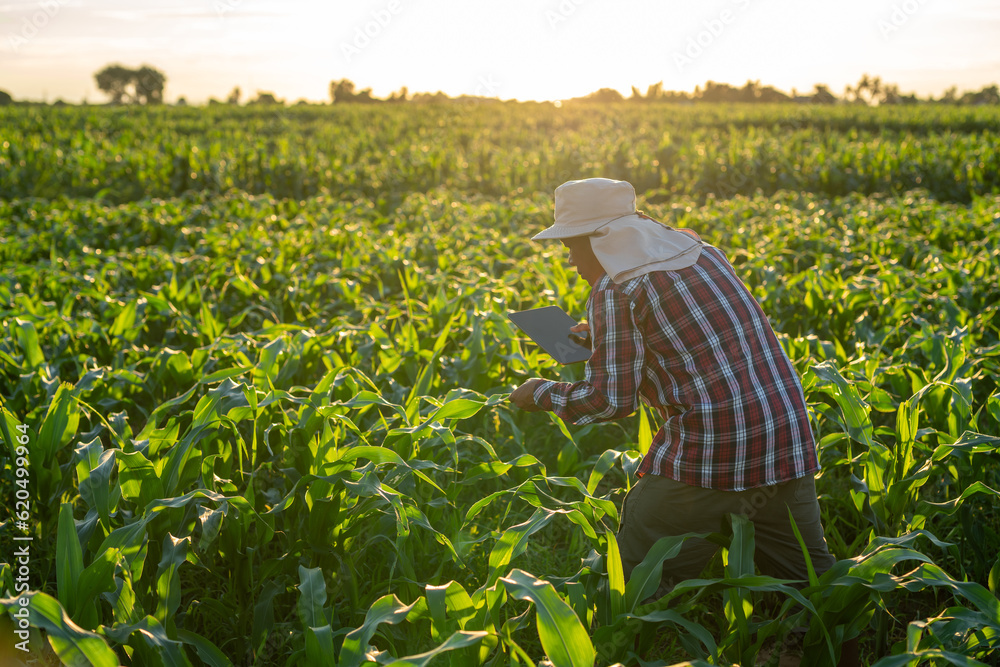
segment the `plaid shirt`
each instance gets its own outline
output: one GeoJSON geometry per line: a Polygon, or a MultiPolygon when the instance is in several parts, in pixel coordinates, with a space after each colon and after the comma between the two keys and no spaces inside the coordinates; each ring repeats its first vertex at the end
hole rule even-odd
{"type": "Polygon", "coordinates": [[[683,270],[652,272],[616,285],[605,274],[593,288],[587,303],[594,353],[586,365],[585,380],[574,383],[542,381],[533,392],[536,404],[568,421],[583,424],[623,418],[637,410],[640,397],[658,410],[664,420],[637,472],[657,474],[693,486],[736,491],[779,483],[812,474],[819,468],[802,388],[794,369],[759,306],[720,250],[706,244],[696,264],[683,270]]]}

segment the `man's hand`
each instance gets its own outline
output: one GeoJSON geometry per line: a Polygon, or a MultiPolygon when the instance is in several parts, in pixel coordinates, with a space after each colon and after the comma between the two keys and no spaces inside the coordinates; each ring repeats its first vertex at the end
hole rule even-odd
{"type": "Polygon", "coordinates": [[[570,338],[580,346],[592,349],[591,331],[588,323],[580,323],[570,328],[571,333],[570,338]]]}
{"type": "Polygon", "coordinates": [[[534,391],[538,383],[542,381],[540,378],[533,378],[526,381],[512,392],[509,400],[517,407],[528,412],[541,411],[540,407],[536,405],[533,396],[534,391]]]}

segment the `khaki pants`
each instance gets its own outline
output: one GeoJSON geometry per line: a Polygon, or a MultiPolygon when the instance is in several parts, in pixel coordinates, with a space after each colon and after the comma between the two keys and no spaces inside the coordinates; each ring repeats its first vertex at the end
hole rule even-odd
{"type": "MultiPolygon", "coordinates": [[[[661,537],[689,533],[723,532],[727,530],[727,514],[746,514],[754,525],[755,561],[760,573],[778,578],[809,580],[801,548],[789,523],[789,508],[806,545],[815,571],[819,576],[836,562],[828,550],[823,531],[813,475],[780,484],[737,492],[694,487],[658,475],[646,474],[630,490],[624,502],[622,521],[617,537],[627,581],[632,569],[641,562],[651,546],[661,537]]],[[[677,557],[663,562],[663,580],[659,594],[664,594],[680,581],[696,578],[718,548],[714,543],[695,538],[686,541],[677,557]]]]}

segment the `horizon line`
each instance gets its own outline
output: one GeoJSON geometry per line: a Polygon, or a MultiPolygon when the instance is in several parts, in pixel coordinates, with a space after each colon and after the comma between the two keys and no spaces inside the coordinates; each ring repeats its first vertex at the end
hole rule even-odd
{"type": "MultiPolygon", "coordinates": [[[[409,100],[415,95],[433,96],[441,94],[452,100],[467,98],[524,103],[558,103],[582,99],[604,90],[612,90],[623,96],[624,100],[633,99],[632,91],[641,91],[640,86],[632,85],[627,92],[608,85],[576,97],[550,98],[541,99],[512,97],[507,99],[467,93],[451,94],[442,90],[410,92],[406,85],[388,94],[393,95],[403,89],[407,89],[409,100]]],[[[828,84],[816,83],[808,90],[802,91],[793,86],[788,92],[770,84],[763,84],[760,79],[749,79],[741,84],[707,79],[704,84],[697,84],[693,90],[661,89],[663,93],[694,95],[703,90],[710,83],[740,90],[750,83],[756,84],[762,89],[770,89],[793,98],[812,95],[822,85],[841,102],[844,98],[834,92],[828,84]]],[[[59,102],[76,105],[111,105],[110,101],[94,102],[88,101],[89,91],[75,101],[59,96],[50,101],[45,93],[42,99],[20,98],[9,90],[0,87],[0,91],[10,94],[14,103],[43,104],[52,104],[59,102]]],[[[914,97],[925,102],[943,98],[945,93],[954,89],[959,98],[964,94],[978,92],[1000,85],[996,80],[985,84],[980,88],[959,90],[957,84],[946,87],[938,95],[930,94],[921,99],[915,92],[897,91],[901,96],[914,97]]],[[[182,99],[191,106],[208,105],[214,100],[222,104],[228,104],[225,100],[210,96],[188,100],[185,94],[177,94],[171,102],[164,100],[163,104],[176,104],[182,99]]],[[[322,99],[299,97],[294,100],[282,99],[281,103],[287,105],[302,103],[313,104],[335,104],[329,95],[322,99]]],[[[357,92],[369,91],[375,101],[382,102],[389,98],[375,98],[371,87],[359,88],[357,92]]],[[[896,86],[891,82],[882,80],[881,76],[864,74],[871,79],[879,79],[882,85],[896,86]]],[[[275,95],[272,90],[258,89],[253,92],[258,97],[265,94],[275,95]]],[[[663,80],[646,85],[646,95],[653,86],[663,84],[663,80]]],[[[329,83],[346,80],[351,79],[331,79],[329,83]]],[[[105,93],[97,91],[103,98],[105,93]]],[[[237,105],[245,106],[249,101],[237,105]]],[[[234,86],[232,90],[242,87],[234,86]]]]}

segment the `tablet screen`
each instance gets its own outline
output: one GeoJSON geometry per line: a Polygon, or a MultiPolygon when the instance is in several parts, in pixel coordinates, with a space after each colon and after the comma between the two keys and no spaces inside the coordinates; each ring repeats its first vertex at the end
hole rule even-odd
{"type": "Polygon", "coordinates": [[[583,362],[590,358],[591,350],[575,342],[571,337],[570,327],[575,326],[578,322],[556,305],[546,307],[508,313],[508,317],[512,321],[539,346],[561,364],[569,364],[583,362]]]}

